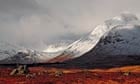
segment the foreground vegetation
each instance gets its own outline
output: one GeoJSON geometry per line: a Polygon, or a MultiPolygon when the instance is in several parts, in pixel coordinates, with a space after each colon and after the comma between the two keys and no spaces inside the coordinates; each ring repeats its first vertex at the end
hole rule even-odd
{"type": "Polygon", "coordinates": [[[13,69],[11,68],[0,68],[0,84],[140,84],[140,66],[127,66],[129,67],[125,67],[113,68],[104,70],[102,69],[61,69],[55,68],[37,67],[30,67],[29,70],[30,71],[29,73],[17,74],[10,75],[10,74],[13,69]]]}

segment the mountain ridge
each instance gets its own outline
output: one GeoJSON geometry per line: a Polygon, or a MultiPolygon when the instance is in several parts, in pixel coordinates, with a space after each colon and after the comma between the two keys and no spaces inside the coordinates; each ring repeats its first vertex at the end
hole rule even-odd
{"type": "MultiPolygon", "coordinates": [[[[134,52],[134,49],[140,49],[139,43],[140,39],[138,38],[140,35],[139,33],[140,31],[139,19],[134,15],[129,13],[124,13],[119,16],[115,17],[114,17],[111,19],[107,20],[102,24],[95,27],[91,33],[76,41],[69,45],[63,49],[57,50],[57,51],[56,55],[55,52],[51,53],[43,52],[36,51],[34,50],[25,54],[23,52],[23,56],[19,56],[21,61],[18,61],[17,64],[18,62],[25,63],[45,63],[52,62],[54,58],[56,60],[53,62],[63,62],[63,61],[75,59],[79,57],[83,56],[87,53],[91,51],[92,51],[95,53],[101,53],[101,55],[122,55],[126,55],[119,52],[122,48],[122,52],[124,52],[124,48],[127,56],[127,53],[129,56],[131,52],[136,53],[137,51],[139,56],[140,52],[138,50],[134,52]],[[99,49],[95,50],[97,46],[99,49]],[[112,52],[112,54],[108,54],[106,53],[111,53],[112,52]],[[28,59],[24,59],[25,56],[25,58],[27,57],[28,59]],[[130,48],[129,51],[128,50],[127,52],[128,48],[130,48]],[[113,50],[114,49],[113,53],[112,51],[110,50],[113,50]],[[102,52],[97,52],[97,51],[101,51],[102,52]],[[114,54],[117,53],[119,53],[118,54],[114,54]],[[122,46],[124,47],[121,47],[122,46]],[[27,55],[29,56],[26,56],[27,55]],[[29,62],[28,61],[29,59],[29,62]]],[[[15,58],[14,55],[12,58],[8,57],[9,61],[6,61],[7,59],[2,60],[0,63],[3,63],[10,62],[11,59],[11,62],[15,63],[17,62],[14,59],[18,58],[18,54],[19,53],[15,54],[15,58]]]]}

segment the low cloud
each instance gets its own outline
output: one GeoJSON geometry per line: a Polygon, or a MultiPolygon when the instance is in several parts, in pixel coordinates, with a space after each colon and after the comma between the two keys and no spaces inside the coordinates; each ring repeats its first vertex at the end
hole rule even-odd
{"type": "Polygon", "coordinates": [[[84,0],[0,0],[0,41],[6,41],[16,43],[25,47],[33,48],[37,48],[48,44],[55,43],[56,43],[60,40],[72,40],[72,41],[76,40],[81,37],[93,30],[95,26],[101,23],[105,20],[117,15],[124,11],[129,11],[133,13],[135,13],[139,16],[140,12],[139,11],[140,4],[139,6],[140,1],[136,0],[84,0]]]}

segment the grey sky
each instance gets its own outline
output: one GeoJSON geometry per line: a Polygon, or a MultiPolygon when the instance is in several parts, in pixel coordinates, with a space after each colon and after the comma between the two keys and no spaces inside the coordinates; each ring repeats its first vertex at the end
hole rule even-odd
{"type": "Polygon", "coordinates": [[[138,15],[136,16],[140,16],[140,4],[139,6],[140,1],[138,0],[0,0],[0,40],[3,41],[8,41],[17,43],[26,47],[33,47],[44,46],[44,42],[45,44],[52,43],[56,43],[60,40],[75,40],[87,33],[91,31],[95,26],[101,23],[105,20],[117,15],[124,11],[128,11],[138,15]]]}

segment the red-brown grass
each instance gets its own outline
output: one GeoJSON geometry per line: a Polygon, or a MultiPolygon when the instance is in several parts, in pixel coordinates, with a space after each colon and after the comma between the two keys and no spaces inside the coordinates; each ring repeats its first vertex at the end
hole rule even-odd
{"type": "Polygon", "coordinates": [[[30,72],[28,75],[14,75],[12,76],[8,74],[12,71],[12,68],[0,68],[0,84],[140,84],[140,66],[128,66],[126,67],[122,67],[107,69],[72,69],[60,69],[56,68],[38,67],[31,67],[29,68],[30,72]],[[59,74],[58,76],[59,72],[63,72],[60,75],[59,74]]]}

